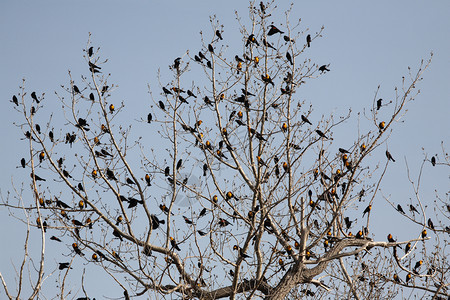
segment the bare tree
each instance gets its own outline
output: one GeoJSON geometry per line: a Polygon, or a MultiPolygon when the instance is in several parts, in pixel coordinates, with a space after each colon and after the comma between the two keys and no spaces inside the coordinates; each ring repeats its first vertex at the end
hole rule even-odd
{"type": "MultiPolygon", "coordinates": [[[[30,174],[33,203],[22,200],[26,190],[19,189],[1,203],[27,225],[27,240],[15,296],[0,273],[6,296],[19,299],[27,256],[28,236],[38,231],[41,236],[41,252],[30,298],[39,297],[43,283],[46,241],[71,248],[71,261],[58,264],[62,274],[58,297],[62,299],[76,293],[65,286],[66,277],[82,263],[95,266],[111,277],[124,290],[124,297],[177,295],[183,298],[215,299],[236,298],[296,299],[304,296],[385,299],[410,290],[438,299],[448,296],[447,228],[444,221],[449,219],[448,198],[435,203],[435,215],[429,218],[419,191],[422,169],[432,164],[442,168],[450,166],[448,156],[443,147],[443,160],[424,158],[418,179],[409,177],[415,197],[406,208],[379,194],[383,179],[395,157],[387,148],[390,134],[408,105],[418,94],[417,85],[432,60],[422,61],[417,71],[410,70],[390,102],[381,100],[378,89],[368,110],[359,115],[361,124],[355,131],[356,138],[345,146],[332,136],[344,122],[354,117],[351,111],[342,116],[330,115],[319,120],[311,118],[313,108],[296,97],[303,85],[333,70],[329,62],[313,62],[306,57],[323,31],[300,31],[300,21],[291,24],[289,10],[284,24],[273,24],[276,6],[262,3],[249,5],[250,26],[245,26],[238,15],[242,49],[228,50],[224,28],[215,17],[211,18],[212,31],[201,35],[202,44],[198,51],[188,52],[173,61],[169,68],[174,79],[148,91],[153,105],[135,122],[124,112],[125,102],[117,103],[105,60],[89,39],[84,55],[89,74],[76,80],[69,71],[69,82],[56,95],[62,105],[62,114],[56,115],[57,108],[46,106],[46,96],[26,92],[25,82],[13,98],[14,108],[24,119],[19,125],[29,146],[29,156],[21,161],[25,173],[30,174]],[[405,221],[422,226],[415,238],[403,240],[388,232],[386,241],[372,239],[371,208],[384,197],[405,221]],[[190,78],[193,69],[203,71],[204,78],[190,78]],[[141,129],[145,136],[135,136],[141,129]]],[[[83,297],[94,293],[83,288],[83,297]]]]}

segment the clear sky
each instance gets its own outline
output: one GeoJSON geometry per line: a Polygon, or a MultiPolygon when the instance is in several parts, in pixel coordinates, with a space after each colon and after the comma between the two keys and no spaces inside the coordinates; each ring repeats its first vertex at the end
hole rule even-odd
{"type": "MultiPolygon", "coordinates": [[[[210,37],[212,32],[208,16],[215,14],[224,27],[224,39],[233,49],[240,49],[241,41],[234,11],[238,10],[246,24],[248,2],[239,0],[225,1],[36,1],[2,0],[0,6],[0,98],[3,103],[0,113],[0,130],[3,144],[0,148],[1,157],[0,190],[3,198],[12,188],[11,179],[17,186],[24,180],[27,189],[29,176],[23,177],[19,159],[26,154],[20,130],[12,124],[22,121],[9,102],[13,94],[18,94],[22,78],[26,79],[27,92],[46,93],[48,103],[59,107],[53,92],[61,90],[60,85],[68,83],[68,69],[77,78],[87,71],[82,55],[91,31],[93,45],[101,47],[102,58],[109,58],[108,69],[114,82],[120,86],[112,96],[126,104],[130,119],[142,118],[142,107],[150,105],[147,84],[158,89],[157,72],[159,67],[163,78],[169,78],[167,66],[188,50],[197,52],[201,45],[199,31],[210,37]]],[[[331,73],[308,84],[297,96],[313,104],[314,110],[312,116],[318,118],[331,113],[342,114],[352,107],[354,112],[370,109],[377,86],[381,85],[380,96],[385,99],[393,99],[395,86],[400,86],[402,76],[407,76],[408,66],[416,70],[421,60],[429,58],[430,52],[434,53],[433,62],[420,85],[421,94],[408,106],[408,113],[396,127],[388,144],[390,152],[397,158],[397,163],[390,168],[383,187],[383,194],[406,202],[412,195],[405,173],[405,158],[414,172],[419,168],[425,152],[430,156],[438,153],[438,161],[442,160],[441,141],[448,149],[450,122],[450,1],[297,1],[290,16],[291,20],[302,19],[300,30],[318,31],[324,26],[323,37],[314,41],[308,57],[320,64],[330,64],[331,73]]],[[[9,244],[1,250],[0,269],[12,283],[13,271],[10,263],[17,259],[17,252],[22,249],[24,227],[21,223],[6,217],[9,213],[0,207],[0,236],[3,243],[7,240],[9,244]]],[[[442,195],[449,190],[449,174],[441,170],[427,167],[424,172],[424,201],[433,201],[435,188],[442,195]]],[[[386,212],[373,218],[379,225],[372,230],[383,240],[396,212],[386,212]]],[[[288,8],[287,1],[280,1],[277,19],[282,27],[285,22],[283,8],[288,8]]],[[[399,228],[397,236],[409,239],[408,228],[399,228]]]]}

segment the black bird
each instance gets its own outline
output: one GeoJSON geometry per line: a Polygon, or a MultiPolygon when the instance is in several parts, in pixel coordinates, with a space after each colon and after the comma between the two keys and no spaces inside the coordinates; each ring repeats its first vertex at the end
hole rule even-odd
{"type": "Polygon", "coordinates": [[[158,102],[160,108],[165,111],[165,106],[163,102],[161,101],[158,102]]]}
{"type": "Polygon", "coordinates": [[[203,176],[206,176],[207,174],[208,167],[207,164],[204,164],[203,167],[203,176]]]}
{"type": "Polygon", "coordinates": [[[193,225],[193,224],[192,220],[191,220],[185,216],[183,216],[183,218],[186,224],[193,225]]]}
{"type": "Polygon", "coordinates": [[[169,95],[168,94],[172,95],[172,92],[165,87],[162,88],[165,95],[169,95]]]}
{"type": "Polygon", "coordinates": [[[114,230],[113,233],[114,236],[120,239],[120,241],[123,241],[123,237],[122,239],[120,232],[116,230],[114,230]]]}
{"type": "Polygon", "coordinates": [[[127,184],[134,185],[135,183],[133,180],[127,177],[126,180],[127,184]]]}
{"type": "Polygon", "coordinates": [[[319,71],[323,72],[322,73],[326,71],[331,71],[328,69],[328,65],[321,65],[323,66],[319,67],[319,71]]]}
{"type": "Polygon", "coordinates": [[[93,73],[101,73],[101,71],[98,71],[102,68],[98,66],[91,62],[88,62],[89,68],[89,70],[93,73]]]}
{"type": "Polygon", "coordinates": [[[338,151],[341,153],[346,154],[347,153],[348,155],[349,151],[343,148],[339,148],[338,151]]]}
{"type": "Polygon", "coordinates": [[[201,59],[206,59],[206,58],[202,52],[200,50],[198,54],[201,59]]]}
{"type": "MultiPolygon", "coordinates": [[[[69,268],[70,263],[68,262],[66,263],[59,263],[59,270],[63,270],[64,269],[69,268]]],[[[70,269],[72,269],[71,267],[70,269]]]]}
{"type": "Polygon", "coordinates": [[[239,62],[243,63],[245,61],[242,59],[237,55],[235,55],[235,59],[239,64],[239,62]]]}
{"type": "Polygon", "coordinates": [[[75,226],[79,226],[82,227],[85,225],[83,223],[75,219],[73,219],[72,222],[75,226]]]}
{"type": "Polygon", "coordinates": [[[170,170],[169,166],[167,166],[164,171],[166,177],[169,176],[170,170]]]}
{"type": "Polygon", "coordinates": [[[56,206],[60,208],[69,208],[71,207],[64,202],[58,199],[56,199],[56,206]]]}
{"type": "Polygon", "coordinates": [[[188,96],[192,97],[197,98],[197,97],[192,91],[188,90],[187,91],[188,96]]]}
{"type": "Polygon", "coordinates": [[[289,42],[290,41],[294,42],[294,40],[289,37],[285,35],[284,34],[283,38],[285,42],[289,42]]]}
{"type": "Polygon", "coordinates": [[[194,57],[194,60],[200,63],[203,61],[199,58],[201,57],[198,57],[196,54],[194,57]]]}
{"type": "Polygon", "coordinates": [[[347,230],[349,229],[354,221],[352,221],[348,218],[350,217],[345,217],[344,220],[347,230]]]}
{"type": "Polygon", "coordinates": [[[283,32],[276,27],[277,26],[271,25],[269,26],[270,28],[267,34],[269,36],[271,36],[277,33],[283,34],[285,32],[283,32]]]}
{"type": "Polygon", "coordinates": [[[198,232],[200,236],[204,236],[208,233],[206,233],[200,230],[197,230],[197,232],[198,232]]]}
{"type": "Polygon", "coordinates": [[[151,123],[152,119],[152,115],[150,112],[147,117],[147,122],[150,123],[151,123]]]}
{"type": "Polygon", "coordinates": [[[209,52],[214,53],[214,49],[212,45],[210,44],[208,44],[208,51],[211,51],[209,52]]]}
{"type": "Polygon", "coordinates": [[[18,98],[14,95],[13,94],[12,101],[17,107],[19,105],[18,100],[18,98]]]}
{"type": "Polygon", "coordinates": [[[62,242],[60,239],[54,236],[52,236],[51,235],[50,240],[59,241],[57,242],[62,242]]]}
{"type": "Polygon", "coordinates": [[[260,8],[262,13],[264,14],[265,12],[266,7],[265,6],[263,2],[261,0],[260,4],[260,8]]]}
{"type": "Polygon", "coordinates": [[[388,159],[388,161],[391,160],[394,162],[395,162],[395,160],[392,156],[388,150],[386,150],[386,156],[388,159]]]}
{"type": "Polygon", "coordinates": [[[207,212],[206,208],[203,208],[200,213],[199,216],[200,217],[204,216],[207,212]]]}
{"type": "Polygon", "coordinates": [[[143,204],[143,201],[141,200],[139,200],[135,198],[129,197],[128,200],[129,203],[128,208],[132,208],[137,206],[138,202],[140,204],[143,204]]]}
{"type": "Polygon", "coordinates": [[[217,31],[215,33],[217,37],[221,40],[223,40],[221,33],[219,30],[215,30],[217,31]]]}
{"type": "Polygon", "coordinates": [[[173,68],[178,69],[179,69],[181,60],[181,57],[179,57],[174,60],[173,68]]]}
{"type": "Polygon", "coordinates": [[[381,98],[377,100],[377,110],[379,110],[381,108],[382,104],[382,99],[381,98]]]}
{"type": "Polygon", "coordinates": [[[178,95],[178,98],[182,104],[183,103],[189,104],[189,103],[185,98],[180,95],[178,95]]]}
{"type": "Polygon", "coordinates": [[[80,94],[81,93],[79,89],[76,85],[73,85],[73,92],[76,94],[80,94]]]}
{"type": "Polygon", "coordinates": [[[242,93],[246,96],[254,96],[256,95],[244,89],[241,89],[242,93]]]}
{"type": "Polygon", "coordinates": [[[307,47],[310,47],[311,39],[311,37],[309,33],[306,38],[307,43],[307,47]]]}
{"type": "Polygon", "coordinates": [[[179,170],[182,165],[182,159],[179,159],[176,166],[176,169],[179,170]]]}
{"type": "Polygon", "coordinates": [[[90,93],[89,98],[91,101],[95,101],[95,98],[93,93],[90,93]]]}
{"type": "Polygon", "coordinates": [[[90,58],[93,54],[93,47],[90,47],[88,50],[88,55],[90,58]]]}
{"type": "Polygon", "coordinates": [[[158,228],[160,224],[165,224],[165,221],[163,220],[159,220],[155,215],[151,215],[152,227],[152,229],[156,229],[158,228]]]}
{"type": "Polygon", "coordinates": [[[302,115],[301,116],[302,121],[311,125],[313,124],[308,120],[306,116],[302,115]]]}
{"type": "Polygon", "coordinates": [[[236,113],[236,112],[234,109],[231,113],[229,119],[228,117],[228,121],[232,121],[230,120],[233,119],[233,118],[236,113]]]}
{"type": "Polygon", "coordinates": [[[102,149],[101,148],[101,152],[104,156],[108,156],[112,157],[114,156],[107,151],[108,150],[102,149]]]}
{"type": "Polygon", "coordinates": [[[172,247],[178,251],[182,251],[181,250],[177,244],[173,237],[170,237],[170,240],[172,247]]]}
{"type": "Polygon", "coordinates": [[[322,138],[328,139],[328,137],[326,137],[324,133],[320,130],[316,130],[316,133],[322,138]]]}
{"type": "Polygon", "coordinates": [[[26,164],[26,162],[24,158],[21,159],[21,164],[22,168],[25,168],[26,164]]]}
{"type": "Polygon", "coordinates": [[[106,86],[103,86],[101,91],[102,97],[108,90],[109,86],[105,85],[106,86]]]}
{"type": "Polygon", "coordinates": [[[409,210],[414,213],[415,212],[419,213],[417,209],[412,205],[409,205],[409,210]]]}
{"type": "Polygon", "coordinates": [[[231,224],[230,222],[222,218],[219,218],[219,222],[218,223],[220,227],[224,227],[227,226],[231,224]]]}
{"type": "Polygon", "coordinates": [[[263,39],[263,45],[269,48],[271,48],[275,50],[276,50],[276,48],[268,42],[267,43],[266,39],[263,39]]]}
{"type": "Polygon", "coordinates": [[[436,165],[436,159],[434,155],[431,159],[431,163],[433,167],[434,166],[436,165]]]}
{"type": "Polygon", "coordinates": [[[54,135],[52,131],[49,131],[49,138],[52,143],[54,142],[54,135]]]}
{"type": "Polygon", "coordinates": [[[32,99],[35,100],[39,105],[40,102],[37,97],[35,92],[32,92],[31,95],[32,99]]]}
{"type": "Polygon", "coordinates": [[[286,52],[286,57],[288,61],[289,61],[292,66],[293,64],[292,57],[290,53],[288,52],[286,52]]]}
{"type": "Polygon", "coordinates": [[[84,189],[82,184],[80,183],[78,183],[78,188],[79,190],[84,192],[84,189]]]}
{"type": "Polygon", "coordinates": [[[405,213],[402,208],[400,204],[398,204],[397,207],[397,209],[400,213],[405,214],[405,213]]]}
{"type": "Polygon", "coordinates": [[[208,60],[207,63],[207,67],[211,69],[212,69],[212,66],[211,61],[208,60]]]}
{"type": "Polygon", "coordinates": [[[117,181],[117,178],[115,176],[113,171],[108,168],[107,167],[106,174],[108,179],[117,181]]]}
{"type": "Polygon", "coordinates": [[[433,230],[434,230],[434,225],[430,217],[427,222],[428,226],[433,230]]]}
{"type": "MultiPolygon", "coordinates": [[[[36,181],[46,181],[46,179],[42,178],[35,174],[34,173],[34,177],[36,181]]],[[[31,178],[33,178],[33,173],[30,174],[31,178]]]]}
{"type": "Polygon", "coordinates": [[[236,123],[240,126],[245,126],[246,124],[239,119],[236,119],[236,123]]]}

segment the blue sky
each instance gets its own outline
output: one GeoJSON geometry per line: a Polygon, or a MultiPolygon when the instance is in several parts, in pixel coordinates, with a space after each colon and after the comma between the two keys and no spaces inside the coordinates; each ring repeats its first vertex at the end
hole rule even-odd
{"type": "MultiPolygon", "coordinates": [[[[102,58],[109,58],[108,70],[112,75],[112,80],[119,85],[113,96],[127,105],[127,112],[135,119],[141,118],[142,105],[150,105],[147,84],[158,89],[157,72],[160,67],[163,80],[169,78],[167,66],[189,49],[195,53],[201,48],[200,30],[210,39],[212,32],[208,16],[215,14],[224,27],[224,39],[231,49],[240,49],[241,41],[234,13],[237,9],[247,25],[247,1],[113,1],[5,1],[0,2],[0,97],[4,104],[0,114],[0,130],[4,145],[0,148],[1,160],[0,189],[3,197],[12,190],[11,177],[17,186],[21,181],[23,174],[17,167],[21,157],[26,154],[23,141],[18,140],[22,132],[12,124],[20,121],[20,115],[16,113],[8,102],[14,94],[18,93],[22,78],[26,78],[26,91],[46,92],[48,104],[59,107],[53,92],[61,90],[60,85],[68,83],[68,69],[77,78],[87,71],[82,54],[91,31],[93,45],[101,47],[102,58]]],[[[449,145],[450,80],[450,1],[378,1],[374,2],[338,1],[297,1],[290,15],[291,21],[302,18],[300,30],[318,31],[324,25],[323,37],[314,41],[308,57],[317,62],[330,63],[331,72],[319,79],[311,82],[296,96],[313,104],[314,110],[312,116],[318,119],[324,114],[343,114],[351,107],[354,113],[370,108],[377,86],[381,85],[380,94],[383,99],[392,99],[395,86],[400,86],[402,76],[407,76],[408,66],[416,71],[421,59],[427,59],[432,51],[434,55],[432,64],[420,85],[421,94],[408,106],[408,113],[394,131],[388,145],[397,162],[390,168],[383,187],[383,193],[403,201],[412,197],[411,188],[407,181],[405,169],[405,158],[413,171],[418,169],[425,153],[430,156],[436,154],[442,161],[441,144],[449,145]]],[[[16,258],[15,254],[21,247],[23,228],[20,222],[4,217],[9,213],[0,207],[0,226],[11,230],[1,232],[2,240],[9,239],[11,247],[3,248],[0,260],[0,270],[11,279],[13,273],[10,262],[16,258]]],[[[441,169],[427,167],[424,172],[423,189],[424,201],[434,201],[434,189],[439,189],[441,195],[448,191],[448,173],[441,169]]],[[[380,223],[375,231],[383,238],[395,212],[385,212],[372,221],[380,223]]],[[[278,16],[274,17],[282,27],[286,24],[282,10],[288,7],[287,2],[280,0],[278,16]]],[[[409,238],[408,228],[400,228],[397,235],[409,238]]],[[[346,128],[352,130],[354,123],[349,122],[346,128]]]]}

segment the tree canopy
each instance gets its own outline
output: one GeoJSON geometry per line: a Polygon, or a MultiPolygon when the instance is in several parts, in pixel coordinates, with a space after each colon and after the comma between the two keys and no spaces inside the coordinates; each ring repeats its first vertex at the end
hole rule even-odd
{"type": "MultiPolygon", "coordinates": [[[[57,298],[65,299],[74,295],[74,287],[66,287],[72,273],[83,268],[94,268],[121,287],[125,299],[137,297],[177,297],[185,299],[255,298],[276,299],[309,297],[390,298],[411,291],[438,299],[448,296],[448,261],[446,255],[450,206],[438,190],[433,204],[424,201],[419,190],[423,167],[448,168],[449,162],[444,146],[438,162],[435,155],[423,157],[417,179],[406,169],[414,198],[403,200],[391,199],[382,189],[384,178],[392,164],[399,163],[400,155],[390,151],[388,143],[392,132],[405,115],[410,102],[420,98],[418,86],[432,59],[423,60],[417,68],[410,68],[392,94],[382,94],[379,85],[365,110],[356,114],[351,109],[341,116],[327,110],[314,115],[314,104],[299,97],[305,85],[334,71],[331,61],[313,61],[307,57],[324,30],[306,30],[300,19],[293,22],[290,9],[283,24],[272,21],[279,12],[274,3],[250,3],[249,25],[236,15],[240,30],[241,48],[232,50],[227,44],[227,31],[217,18],[211,17],[211,29],[201,33],[198,49],[188,51],[159,71],[159,83],[149,85],[149,103],[138,117],[126,113],[130,101],[114,98],[116,83],[112,81],[107,60],[90,38],[84,50],[85,73],[78,77],[69,72],[69,81],[54,93],[61,106],[48,106],[47,94],[27,91],[25,80],[10,104],[21,119],[15,124],[30,155],[19,159],[27,180],[0,204],[27,225],[26,250],[30,236],[41,235],[40,257],[32,261],[33,269],[18,271],[18,286],[22,285],[24,277],[29,277],[33,292],[30,298],[40,297],[49,273],[59,273],[57,298]],[[384,214],[377,208],[382,201],[415,231],[408,237],[397,236],[394,228],[382,239],[373,235],[373,214],[384,214]],[[48,246],[64,251],[61,257],[47,257],[48,246]],[[342,126],[353,120],[357,125],[349,129],[342,126]],[[190,77],[193,70],[201,71],[202,76],[190,77]],[[59,263],[49,267],[48,260],[59,263]]],[[[82,274],[81,291],[76,297],[99,297],[94,291],[85,289],[82,274]]],[[[2,280],[5,294],[11,298],[15,296],[11,285],[2,280]]],[[[29,259],[24,255],[22,267],[29,259]]]]}

